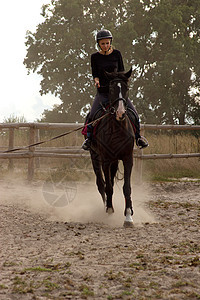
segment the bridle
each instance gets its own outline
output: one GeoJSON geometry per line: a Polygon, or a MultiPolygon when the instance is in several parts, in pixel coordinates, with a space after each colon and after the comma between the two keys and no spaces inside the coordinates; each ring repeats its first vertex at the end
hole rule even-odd
{"type": "MultiPolygon", "coordinates": [[[[125,108],[127,105],[127,100],[122,96],[121,91],[120,92],[121,95],[118,97],[113,101],[111,102],[110,100],[110,112],[111,114],[115,114],[116,112],[115,105],[118,101],[122,100],[124,104],[125,108]]],[[[109,84],[109,91],[111,88],[112,84],[116,82],[120,84],[125,82],[123,81],[125,80],[123,80],[119,78],[114,78],[116,79],[112,79],[109,84]]]]}

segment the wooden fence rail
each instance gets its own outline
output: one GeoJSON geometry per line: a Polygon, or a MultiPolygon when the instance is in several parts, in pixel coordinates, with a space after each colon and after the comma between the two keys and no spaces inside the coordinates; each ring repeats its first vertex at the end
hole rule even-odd
{"type": "MultiPolygon", "coordinates": [[[[89,157],[89,153],[82,150],[79,145],[78,147],[50,147],[46,148],[36,147],[27,147],[27,149],[23,149],[15,152],[7,153],[3,153],[3,150],[0,151],[0,159],[9,159],[9,170],[13,170],[13,159],[21,159],[28,158],[28,180],[32,180],[34,175],[35,159],[40,157],[63,158],[80,158],[89,157]]],[[[33,144],[39,141],[39,130],[44,130],[59,129],[66,130],[77,129],[84,125],[79,123],[0,123],[0,131],[9,131],[9,146],[4,148],[4,151],[14,149],[14,129],[25,129],[29,128],[29,144],[33,144]]],[[[142,159],[162,159],[181,158],[200,157],[200,153],[167,154],[148,154],[144,155],[142,150],[138,149],[134,149],[134,158],[136,158],[136,165],[139,181],[142,176],[142,159]]],[[[141,124],[141,132],[145,132],[145,129],[152,130],[200,130],[200,125],[161,125],[141,124]]]]}

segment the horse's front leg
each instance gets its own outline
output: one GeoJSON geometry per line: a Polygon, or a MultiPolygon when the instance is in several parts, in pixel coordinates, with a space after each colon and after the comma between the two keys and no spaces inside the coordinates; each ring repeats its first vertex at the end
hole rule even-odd
{"type": "Polygon", "coordinates": [[[113,188],[114,186],[114,179],[116,175],[118,168],[118,161],[119,160],[115,161],[111,164],[110,168],[111,176],[111,182],[113,188]]]}
{"type": "Polygon", "coordinates": [[[103,170],[105,179],[105,184],[106,202],[106,212],[109,214],[113,213],[114,211],[112,203],[113,187],[111,178],[111,174],[110,163],[108,163],[104,162],[102,168],[103,166],[103,170]]]}
{"type": "Polygon", "coordinates": [[[105,194],[105,183],[102,175],[101,162],[100,156],[95,152],[91,150],[90,152],[92,161],[93,169],[95,173],[96,177],[96,182],[98,189],[98,190],[102,197],[104,205],[106,201],[105,194]]]}
{"type": "Polygon", "coordinates": [[[133,211],[131,197],[131,175],[133,163],[133,157],[132,155],[128,158],[130,159],[123,160],[124,170],[124,180],[123,191],[125,199],[125,209],[124,213],[126,217],[124,224],[125,227],[132,226],[133,224],[133,218],[132,220],[133,211]]]}

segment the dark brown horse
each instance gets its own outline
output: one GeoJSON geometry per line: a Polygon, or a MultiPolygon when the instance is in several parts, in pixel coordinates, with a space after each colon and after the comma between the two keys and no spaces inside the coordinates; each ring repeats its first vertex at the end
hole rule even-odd
{"type": "Polygon", "coordinates": [[[118,164],[119,160],[122,160],[124,168],[124,180],[123,191],[125,199],[125,209],[124,214],[126,218],[123,226],[132,226],[133,221],[132,219],[133,211],[131,197],[131,175],[133,163],[134,131],[126,111],[126,104],[128,97],[128,79],[131,75],[132,69],[126,73],[115,73],[117,72],[107,73],[110,81],[109,90],[109,111],[107,111],[105,117],[101,120],[97,126],[94,139],[93,140],[92,148],[90,152],[94,171],[96,175],[96,182],[106,208],[106,212],[110,214],[114,212],[112,201],[114,181],[115,176],[118,169],[118,164]]]}

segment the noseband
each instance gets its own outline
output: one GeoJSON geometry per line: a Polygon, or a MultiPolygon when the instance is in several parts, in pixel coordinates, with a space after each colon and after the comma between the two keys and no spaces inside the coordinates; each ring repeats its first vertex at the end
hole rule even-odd
{"type": "Polygon", "coordinates": [[[121,99],[124,103],[126,108],[126,103],[127,103],[126,99],[122,97],[120,97],[118,98],[112,102],[112,106],[110,108],[110,112],[111,114],[115,114],[116,110],[114,106],[116,102],[120,101],[121,99]]]}

